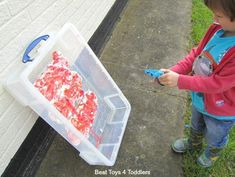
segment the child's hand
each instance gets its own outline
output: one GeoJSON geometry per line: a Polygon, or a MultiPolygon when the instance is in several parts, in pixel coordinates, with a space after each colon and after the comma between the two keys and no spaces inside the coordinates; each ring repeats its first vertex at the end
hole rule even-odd
{"type": "Polygon", "coordinates": [[[172,71],[168,69],[162,69],[160,70],[164,72],[164,74],[158,78],[161,84],[162,84],[169,87],[176,87],[178,82],[179,74],[172,71]]]}

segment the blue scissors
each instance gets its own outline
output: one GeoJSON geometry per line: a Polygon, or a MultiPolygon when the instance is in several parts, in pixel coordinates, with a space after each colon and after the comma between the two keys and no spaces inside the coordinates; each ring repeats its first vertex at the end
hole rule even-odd
{"type": "Polygon", "coordinates": [[[145,72],[144,73],[154,78],[158,78],[164,74],[164,72],[160,70],[152,69],[147,69],[143,71],[145,72]]]}

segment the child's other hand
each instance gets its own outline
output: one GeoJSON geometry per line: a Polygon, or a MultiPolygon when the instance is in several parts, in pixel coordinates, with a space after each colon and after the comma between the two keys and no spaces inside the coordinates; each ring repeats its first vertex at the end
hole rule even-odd
{"type": "Polygon", "coordinates": [[[162,84],[169,87],[176,87],[178,82],[179,74],[172,71],[168,69],[162,69],[160,70],[164,72],[164,74],[158,78],[161,84],[162,84]]]}

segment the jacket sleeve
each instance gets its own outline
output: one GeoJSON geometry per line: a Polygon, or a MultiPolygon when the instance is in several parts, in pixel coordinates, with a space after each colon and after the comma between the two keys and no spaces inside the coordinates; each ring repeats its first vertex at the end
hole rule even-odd
{"type": "Polygon", "coordinates": [[[208,77],[204,76],[194,76],[180,75],[178,81],[178,88],[181,89],[189,90],[198,92],[211,93],[220,93],[230,89],[230,88],[235,87],[235,59],[233,59],[233,62],[228,62],[222,69],[219,73],[220,74],[212,74],[212,75],[208,77]]]}

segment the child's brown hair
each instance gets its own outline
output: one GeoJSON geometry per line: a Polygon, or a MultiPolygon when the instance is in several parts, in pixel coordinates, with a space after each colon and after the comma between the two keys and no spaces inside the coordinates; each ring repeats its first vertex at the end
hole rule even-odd
{"type": "Polygon", "coordinates": [[[235,0],[204,0],[205,5],[212,10],[216,10],[214,9],[220,10],[233,21],[235,18],[235,0]]]}

